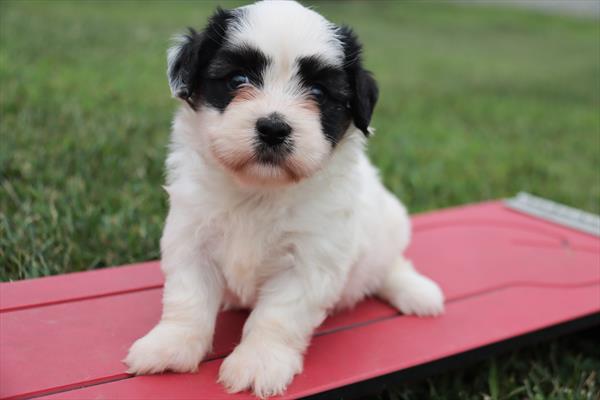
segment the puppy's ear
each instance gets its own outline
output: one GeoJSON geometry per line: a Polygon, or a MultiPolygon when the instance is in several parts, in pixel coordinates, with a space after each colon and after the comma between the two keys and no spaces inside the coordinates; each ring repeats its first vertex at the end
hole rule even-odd
{"type": "Polygon", "coordinates": [[[344,68],[347,74],[352,93],[350,104],[350,110],[355,126],[363,132],[367,137],[369,134],[369,125],[374,108],[378,99],[379,92],[377,84],[371,73],[362,67],[362,47],[355,34],[348,26],[343,26],[338,29],[338,36],[343,44],[344,54],[344,68]]]}
{"type": "Polygon", "coordinates": [[[228,25],[234,17],[234,11],[224,10],[219,7],[212,16],[203,32],[197,32],[190,27],[187,34],[180,37],[175,45],[168,50],[167,57],[167,75],[172,95],[185,101],[195,110],[198,98],[203,73],[213,57],[223,44],[228,25]]]}

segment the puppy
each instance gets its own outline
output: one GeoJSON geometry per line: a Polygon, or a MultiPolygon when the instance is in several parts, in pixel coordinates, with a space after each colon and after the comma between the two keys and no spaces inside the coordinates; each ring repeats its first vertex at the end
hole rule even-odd
{"type": "Polygon", "coordinates": [[[373,77],[361,65],[361,46],[350,28],[336,26],[317,13],[293,1],[264,1],[229,11],[218,9],[202,33],[192,30],[168,51],[168,79],[174,97],[184,100],[173,121],[170,151],[166,164],[170,208],[161,241],[162,267],[165,277],[162,319],[148,334],[135,342],[125,360],[132,374],[194,371],[211,347],[217,314],[221,308],[241,307],[253,309],[244,326],[241,342],[220,366],[219,380],[231,393],[249,389],[262,398],[283,393],[303,364],[303,356],[313,332],[331,311],[352,306],[366,296],[379,296],[404,313],[430,317],[443,311],[443,293],[433,281],[418,273],[402,254],[410,240],[410,223],[405,208],[384,188],[364,149],[378,90],[373,77]]]}

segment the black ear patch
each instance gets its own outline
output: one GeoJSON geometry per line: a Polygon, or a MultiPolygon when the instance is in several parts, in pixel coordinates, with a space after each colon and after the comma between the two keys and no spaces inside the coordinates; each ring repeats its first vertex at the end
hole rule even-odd
{"type": "Polygon", "coordinates": [[[170,49],[168,53],[168,63],[167,74],[169,83],[173,96],[184,100],[195,110],[199,96],[203,73],[214,56],[224,43],[227,29],[229,24],[236,16],[235,11],[224,10],[219,7],[210,19],[204,31],[199,33],[190,27],[188,33],[181,38],[180,42],[170,49]]]}
{"type": "Polygon", "coordinates": [[[362,67],[362,47],[355,33],[348,26],[343,26],[338,29],[338,34],[342,42],[344,51],[344,69],[347,74],[352,93],[351,99],[349,103],[352,117],[355,125],[359,129],[367,136],[369,135],[368,127],[378,98],[379,92],[377,84],[371,73],[362,67]]]}

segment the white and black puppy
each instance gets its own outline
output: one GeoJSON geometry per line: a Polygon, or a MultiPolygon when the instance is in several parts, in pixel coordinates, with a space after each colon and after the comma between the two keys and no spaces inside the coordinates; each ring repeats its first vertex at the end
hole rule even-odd
{"type": "Polygon", "coordinates": [[[443,312],[443,293],[433,281],[419,274],[402,254],[410,240],[410,223],[405,208],[382,186],[377,172],[365,154],[364,147],[378,91],[374,78],[361,66],[361,47],[351,29],[334,25],[319,14],[293,1],[264,1],[229,11],[218,9],[202,33],[192,31],[168,51],[168,76],[173,95],[185,101],[175,116],[167,165],[170,208],[161,242],[162,266],[165,276],[162,320],[145,336],[134,343],[125,361],[131,373],[142,374],[165,371],[194,371],[211,347],[217,314],[222,307],[252,308],[240,343],[221,365],[219,379],[231,393],[251,389],[260,398],[282,393],[302,368],[303,356],[313,332],[331,311],[352,306],[366,296],[377,295],[404,313],[428,316],[443,312]]]}

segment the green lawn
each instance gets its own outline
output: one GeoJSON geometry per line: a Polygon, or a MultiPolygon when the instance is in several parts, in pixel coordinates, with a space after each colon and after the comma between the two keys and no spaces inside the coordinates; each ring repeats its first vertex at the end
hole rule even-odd
{"type": "MultiPolygon", "coordinates": [[[[21,279],[157,258],[159,238],[166,209],[166,196],[160,187],[171,115],[177,104],[170,96],[165,76],[165,53],[170,37],[187,26],[201,27],[214,4],[206,2],[97,3],[0,1],[0,280],[21,279]]],[[[378,134],[370,142],[370,152],[386,183],[414,212],[508,196],[521,189],[596,213],[600,211],[600,21],[545,15],[520,9],[452,5],[447,2],[352,2],[315,3],[315,7],[332,20],[353,25],[366,45],[366,64],[376,75],[382,91],[374,122],[378,134]]],[[[600,392],[600,346],[584,333],[510,354],[468,369],[436,377],[429,381],[391,388],[387,396],[400,399],[540,398],[597,399],[600,392]]]]}

